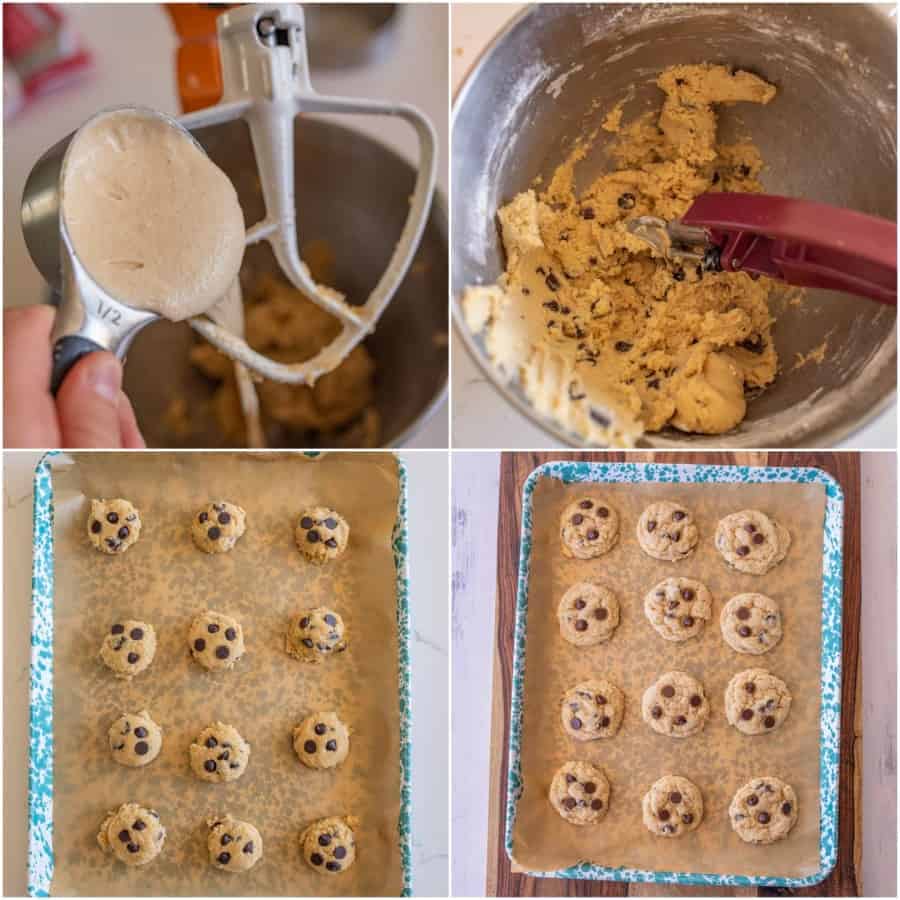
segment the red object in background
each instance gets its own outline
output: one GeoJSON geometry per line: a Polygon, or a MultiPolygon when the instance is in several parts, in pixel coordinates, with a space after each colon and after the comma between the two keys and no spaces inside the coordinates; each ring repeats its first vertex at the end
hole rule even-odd
{"type": "Polygon", "coordinates": [[[3,53],[5,64],[14,70],[21,84],[26,102],[66,86],[81,78],[91,67],[92,57],[58,6],[51,4],[17,4],[3,4],[3,53]]]}

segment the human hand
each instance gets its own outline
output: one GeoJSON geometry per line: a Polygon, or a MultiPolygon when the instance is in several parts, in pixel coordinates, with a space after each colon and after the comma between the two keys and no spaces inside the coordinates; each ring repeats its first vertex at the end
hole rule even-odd
{"type": "Polygon", "coordinates": [[[8,448],[84,448],[137,449],[145,447],[130,401],[122,390],[122,366],[110,352],[93,352],[80,359],[67,374],[55,398],[50,392],[51,360],[50,336],[55,310],[44,304],[4,310],[3,346],[4,350],[4,446],[8,448]]]}

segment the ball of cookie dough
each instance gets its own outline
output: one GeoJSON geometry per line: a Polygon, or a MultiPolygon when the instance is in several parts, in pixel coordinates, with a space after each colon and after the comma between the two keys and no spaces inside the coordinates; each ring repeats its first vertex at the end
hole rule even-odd
{"type": "Polygon", "coordinates": [[[327,817],[312,823],[300,834],[300,845],[303,856],[309,866],[324,874],[336,874],[346,870],[353,864],[356,856],[354,830],[358,822],[352,817],[327,817]]]}
{"type": "Polygon", "coordinates": [[[791,542],[790,532],[759,510],[744,510],[724,517],[718,524],[715,537],[715,545],[727,564],[744,573],[760,575],[766,573],[785,558],[791,542]]]}
{"type": "Polygon", "coordinates": [[[347,642],[344,636],[345,629],[341,615],[326,607],[318,607],[301,611],[291,619],[286,636],[286,649],[289,655],[306,662],[319,663],[328,655],[339,653],[346,649],[347,642]]]}
{"type": "Polygon", "coordinates": [[[597,678],[579,684],[568,690],[564,696],[561,708],[561,718],[564,731],[570,737],[580,742],[613,737],[620,727],[624,712],[624,695],[620,689],[605,679],[597,678]]]}
{"type": "Polygon", "coordinates": [[[564,639],[577,646],[590,646],[607,641],[619,624],[619,603],[612,591],[601,585],[591,582],[579,582],[568,589],[561,599],[558,609],[558,616],[561,634],[564,639]]]}
{"type": "Polygon", "coordinates": [[[712,613],[712,598],[708,589],[699,581],[682,577],[670,577],[659,583],[646,594],[644,601],[645,614],[651,625],[664,639],[674,642],[682,642],[700,634],[712,613]]]}
{"type": "Polygon", "coordinates": [[[300,761],[310,768],[321,769],[333,768],[341,764],[347,757],[349,750],[349,732],[346,726],[334,712],[317,712],[307,717],[293,730],[293,747],[300,761]]]}
{"type": "Polygon", "coordinates": [[[213,554],[229,552],[246,530],[246,513],[242,508],[226,501],[219,500],[211,503],[196,514],[192,520],[192,537],[197,547],[207,553],[213,554]]]}
{"type": "Polygon", "coordinates": [[[249,744],[233,726],[217,722],[203,729],[189,749],[191,770],[201,780],[213,783],[219,783],[235,781],[244,773],[248,764],[251,749],[249,744]]]}
{"type": "Polygon", "coordinates": [[[760,776],[749,781],[736,791],[729,808],[729,816],[733,830],[747,843],[768,844],[785,838],[796,823],[798,815],[797,797],[792,787],[775,776],[760,776]]]}
{"type": "Polygon", "coordinates": [[[764,734],[775,730],[781,726],[788,716],[792,700],[786,684],[766,670],[757,668],[738,672],[730,681],[725,692],[725,710],[728,722],[744,734],[753,735],[764,734]]]}
{"type": "Polygon", "coordinates": [[[189,644],[192,657],[206,669],[213,671],[232,668],[237,660],[241,658],[245,650],[241,625],[238,621],[224,614],[212,610],[208,610],[196,617],[191,625],[189,635],[189,644]]]}
{"type": "Polygon", "coordinates": [[[234,819],[229,814],[220,819],[210,819],[207,823],[209,827],[208,846],[210,864],[214,867],[230,872],[244,872],[250,869],[263,857],[263,847],[261,835],[254,825],[234,819]]]}
{"type": "Polygon", "coordinates": [[[747,593],[737,595],[729,600],[723,608],[720,619],[720,626],[724,640],[737,652],[759,655],[767,652],[778,644],[782,636],[782,626],[780,610],[778,604],[767,596],[756,593],[747,593]]]}
{"type": "Polygon", "coordinates": [[[140,535],[141,523],[139,512],[129,501],[120,498],[111,500],[101,499],[91,500],[91,509],[87,524],[88,535],[94,547],[107,554],[122,554],[137,541],[140,535]]]}
{"type": "Polygon", "coordinates": [[[111,724],[108,733],[108,743],[114,761],[127,767],[142,767],[153,761],[159,754],[162,744],[162,730],[152,719],[148,711],[144,710],[138,713],[122,715],[111,724]]]}
{"type": "Polygon", "coordinates": [[[643,824],[653,834],[665,837],[680,837],[698,827],[703,817],[703,801],[701,792],[695,784],[686,778],[675,775],[666,775],[655,782],[643,798],[643,824]]]}
{"type": "Polygon", "coordinates": [[[314,564],[321,565],[342,555],[346,549],[349,536],[349,526],[344,518],[334,510],[324,507],[314,507],[306,510],[301,514],[295,532],[295,538],[297,546],[306,559],[314,564]]]}
{"type": "Polygon", "coordinates": [[[642,700],[642,715],[645,721],[654,731],[671,737],[682,738],[689,736],[701,730],[709,714],[709,705],[704,693],[702,684],[690,675],[679,671],[672,671],[664,674],[645,691],[642,700]]]}
{"type": "Polygon", "coordinates": [[[111,852],[122,862],[131,866],[142,866],[152,861],[161,851],[165,841],[166,832],[156,812],[135,803],[125,803],[117,810],[111,811],[103,822],[97,836],[98,844],[104,852],[111,852]]]}
{"type": "Polygon", "coordinates": [[[100,652],[101,659],[109,669],[115,673],[116,677],[130,679],[150,666],[154,658],[156,647],[156,636],[152,625],[134,620],[120,620],[113,624],[104,639],[100,652]]]}
{"type": "Polygon", "coordinates": [[[550,802],[562,818],[575,825],[595,825],[604,818],[608,808],[610,789],[609,783],[603,771],[586,761],[570,761],[563,764],[557,771],[552,781],[549,794],[550,802]]]}
{"type": "Polygon", "coordinates": [[[607,553],[617,542],[619,530],[619,516],[615,509],[600,497],[581,497],[568,505],[561,514],[560,529],[563,554],[569,558],[590,559],[607,553]]]}
{"type": "Polygon", "coordinates": [[[696,547],[698,539],[698,531],[690,511],[682,505],[667,501],[660,501],[649,505],[640,516],[636,529],[638,543],[644,553],[656,559],[666,561],[678,561],[690,555],[696,547]]]}

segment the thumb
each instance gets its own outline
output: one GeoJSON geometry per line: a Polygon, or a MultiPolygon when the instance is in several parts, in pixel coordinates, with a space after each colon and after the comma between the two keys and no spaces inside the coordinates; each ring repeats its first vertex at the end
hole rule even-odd
{"type": "Polygon", "coordinates": [[[92,352],[80,359],[67,374],[57,395],[57,405],[63,448],[121,448],[119,408],[119,396],[122,380],[122,366],[110,352],[92,352]]]}

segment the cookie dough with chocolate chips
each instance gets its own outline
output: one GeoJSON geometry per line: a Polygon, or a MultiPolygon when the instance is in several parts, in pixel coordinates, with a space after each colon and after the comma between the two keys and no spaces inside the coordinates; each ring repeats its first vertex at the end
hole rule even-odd
{"type": "Polygon", "coordinates": [[[693,579],[682,577],[671,577],[662,581],[649,591],[645,597],[644,608],[647,619],[660,636],[669,641],[676,642],[685,641],[702,633],[704,627],[712,612],[712,597],[705,585],[693,579]]]}
{"type": "Polygon", "coordinates": [[[620,727],[624,713],[625,696],[621,690],[606,679],[597,678],[577,684],[565,693],[561,707],[561,719],[564,732],[571,738],[578,741],[588,741],[614,737],[620,727]]]}
{"type": "Polygon", "coordinates": [[[245,532],[246,524],[246,513],[242,508],[226,501],[219,500],[213,502],[194,515],[192,522],[192,537],[197,547],[207,553],[216,554],[230,551],[245,532]]]}
{"type": "Polygon", "coordinates": [[[773,341],[770,296],[780,287],[765,278],[755,280],[743,272],[711,272],[686,260],[667,260],[627,230],[628,220],[647,215],[670,221],[683,215],[700,194],[723,191],[760,192],[761,154],[749,140],[727,141],[717,136],[717,105],[772,102],[777,89],[753,74],[723,65],[672,65],[657,76],[663,107],[616,127],[607,152],[609,170],[578,191],[579,163],[595,168],[601,152],[593,148],[594,136],[578,141],[540,194],[528,189],[498,211],[507,269],[496,285],[468,287],[461,308],[470,331],[484,336],[486,354],[504,379],[519,383],[535,411],[592,446],[632,446],[644,432],[657,432],[669,426],[689,433],[720,434],[737,427],[746,416],[747,394],[765,389],[776,377],[778,359],[773,341]]]}
{"type": "Polygon", "coordinates": [[[648,792],[644,795],[642,803],[644,825],[654,835],[671,838],[681,837],[697,828],[702,821],[704,809],[701,791],[695,784],[685,777],[674,775],[665,775],[654,783],[648,792]]]}
{"type": "Polygon", "coordinates": [[[141,529],[141,521],[139,512],[128,500],[120,499],[95,499],[91,501],[91,509],[87,524],[87,530],[90,541],[97,550],[110,555],[124,554],[139,538],[141,529]]]}
{"type": "Polygon", "coordinates": [[[242,628],[239,622],[230,616],[211,610],[207,610],[196,617],[190,628],[188,640],[191,654],[194,660],[210,671],[218,671],[233,668],[235,662],[241,658],[245,651],[242,628]]]}
{"type": "Polygon", "coordinates": [[[582,497],[569,504],[561,514],[560,527],[563,554],[567,557],[586,560],[600,556],[611,550],[618,540],[619,528],[619,517],[617,511],[600,497],[582,497]]]}
{"type": "Polygon", "coordinates": [[[690,675],[679,671],[671,671],[663,675],[645,691],[642,700],[642,714],[645,722],[656,732],[673,738],[684,738],[701,731],[709,714],[709,706],[701,683],[690,675]]]}
{"type": "Polygon", "coordinates": [[[584,826],[597,824],[605,817],[608,808],[610,791],[609,783],[603,771],[588,761],[568,761],[559,768],[553,778],[549,793],[550,803],[562,818],[574,825],[584,826]]]}
{"type": "Polygon", "coordinates": [[[317,712],[305,718],[293,731],[293,747],[302,764],[315,769],[325,769],[337,767],[346,760],[349,750],[349,730],[335,712],[317,712]]]}
{"type": "Polygon", "coordinates": [[[723,607],[720,619],[720,626],[724,640],[737,652],[758,655],[768,652],[778,644],[782,636],[782,623],[780,609],[777,603],[767,596],[757,593],[744,593],[732,597],[723,607]]]}
{"type": "Polygon", "coordinates": [[[305,662],[320,663],[326,657],[344,651],[348,644],[344,636],[345,628],[341,615],[325,606],[301,611],[291,619],[286,635],[286,650],[288,654],[305,662]]]}
{"type": "Polygon", "coordinates": [[[661,501],[652,504],[645,509],[639,519],[636,530],[639,545],[644,553],[656,559],[666,561],[677,561],[685,558],[693,552],[698,540],[698,529],[689,510],[682,505],[666,501],[661,501]]]}
{"type": "Polygon", "coordinates": [[[359,826],[355,817],[326,817],[310,824],[300,835],[300,846],[303,857],[310,867],[323,874],[337,874],[347,870],[355,862],[356,852],[354,829],[359,826]]]}
{"type": "Polygon", "coordinates": [[[233,726],[217,722],[204,728],[189,748],[190,766],[195,776],[206,782],[219,783],[235,781],[244,773],[248,764],[251,750],[250,746],[233,726]]]}
{"type": "Polygon", "coordinates": [[[729,808],[729,816],[733,829],[741,839],[748,843],[767,844],[786,838],[798,819],[798,806],[796,794],[791,786],[775,776],[760,776],[744,784],[735,794],[729,808]]]}
{"type": "Polygon", "coordinates": [[[725,561],[734,568],[745,573],[759,575],[765,574],[785,558],[791,543],[791,537],[788,530],[758,510],[744,510],[724,517],[718,524],[715,537],[715,545],[725,561]]]}
{"type": "Polygon", "coordinates": [[[119,860],[129,866],[143,866],[155,859],[161,851],[165,842],[166,832],[157,813],[136,803],[125,803],[116,810],[110,811],[101,825],[97,838],[98,844],[104,852],[111,853],[119,860]]]}
{"type": "Polygon", "coordinates": [[[156,649],[156,636],[152,625],[134,620],[120,620],[112,625],[101,646],[100,657],[104,664],[119,678],[129,679],[139,674],[149,667],[153,660],[156,649]]]}
{"type": "Polygon", "coordinates": [[[152,719],[148,711],[143,710],[134,714],[124,714],[113,722],[108,731],[108,742],[111,754],[115,762],[128,767],[141,767],[149,764],[158,756],[162,745],[162,730],[152,719]]]}
{"type": "Polygon", "coordinates": [[[210,828],[207,843],[210,863],[213,867],[234,873],[245,872],[252,868],[262,857],[263,853],[262,837],[256,827],[250,823],[238,820],[227,815],[220,819],[209,819],[207,823],[210,828]]]}
{"type": "Polygon", "coordinates": [[[604,586],[593,582],[580,582],[571,586],[562,597],[558,609],[558,616],[561,634],[564,639],[575,646],[583,647],[595,645],[609,640],[619,623],[619,603],[614,593],[604,586]]]}
{"type": "Polygon", "coordinates": [[[733,676],[725,690],[725,711],[729,723],[743,733],[749,735],[757,735],[769,733],[779,728],[787,718],[790,710],[792,698],[786,684],[766,670],[757,668],[743,671],[733,676]]]}
{"type": "Polygon", "coordinates": [[[298,548],[308,561],[317,565],[322,565],[341,556],[346,551],[349,535],[349,526],[343,517],[334,510],[324,507],[314,507],[304,511],[300,517],[295,532],[295,538],[298,548]]]}

